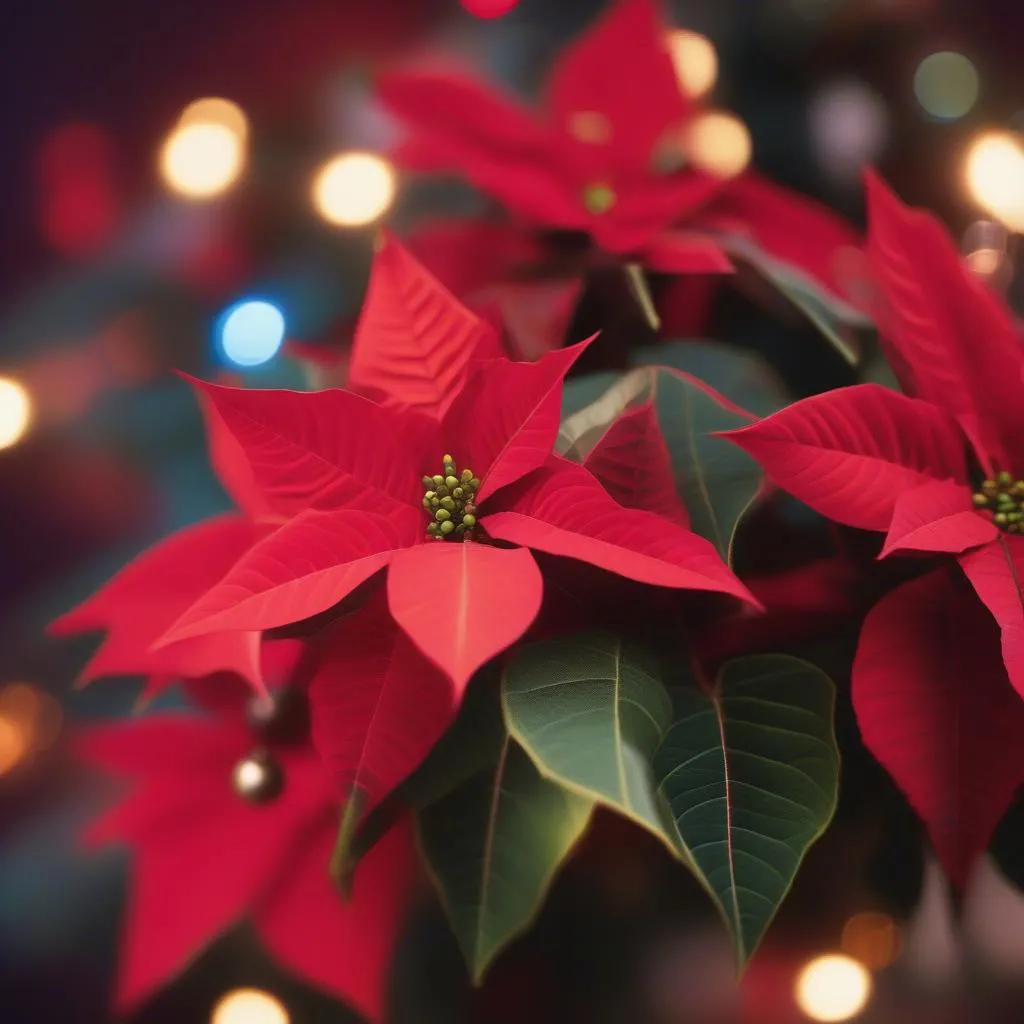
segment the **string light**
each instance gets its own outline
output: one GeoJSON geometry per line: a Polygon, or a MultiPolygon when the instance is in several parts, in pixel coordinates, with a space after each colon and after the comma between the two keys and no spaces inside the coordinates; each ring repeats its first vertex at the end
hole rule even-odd
{"type": "Polygon", "coordinates": [[[396,189],[394,170],[386,160],[376,154],[352,152],[335,156],[319,169],[313,181],[312,195],[315,208],[326,221],[339,226],[352,227],[368,225],[382,217],[392,205],[396,189]]]}
{"type": "Polygon", "coordinates": [[[22,439],[30,427],[33,416],[33,406],[30,394],[22,384],[12,378],[0,377],[0,450],[12,447],[22,439]]]}
{"type": "Polygon", "coordinates": [[[921,61],[914,75],[914,90],[918,101],[927,114],[940,121],[954,121],[966,115],[977,101],[980,90],[980,80],[976,68],[966,56],[952,51],[944,51],[932,54],[921,61]]]}
{"type": "Polygon", "coordinates": [[[798,1006],[807,1017],[817,1022],[838,1022],[850,1020],[859,1015],[867,1005],[872,991],[871,976],[865,967],[850,957],[838,954],[820,956],[806,964],[797,977],[794,995],[798,1006]]]}
{"type": "Polygon", "coordinates": [[[226,994],[217,1002],[211,1014],[210,1024],[289,1024],[290,1017],[283,1003],[277,998],[262,990],[251,988],[233,990],[226,994]]]}
{"type": "Polygon", "coordinates": [[[994,217],[1013,231],[1024,232],[1024,151],[1015,137],[1009,133],[992,131],[983,133],[974,139],[967,150],[965,165],[965,178],[968,189],[974,200],[994,217]]]}
{"type": "Polygon", "coordinates": [[[286,331],[286,320],[281,310],[271,302],[257,299],[246,299],[226,309],[219,322],[218,339],[220,348],[227,360],[237,366],[252,367],[266,363],[276,355],[283,343],[286,331]]]}
{"type": "Polygon", "coordinates": [[[670,32],[668,38],[669,48],[681,90],[693,99],[703,97],[712,89],[717,79],[718,67],[717,53],[712,42],[701,34],[681,29],[670,32]]]}
{"type": "Polygon", "coordinates": [[[744,123],[734,115],[725,112],[713,111],[699,115],[689,126],[685,141],[686,151],[692,163],[703,171],[720,178],[731,178],[742,172],[750,161],[752,150],[750,134],[744,123]]]}

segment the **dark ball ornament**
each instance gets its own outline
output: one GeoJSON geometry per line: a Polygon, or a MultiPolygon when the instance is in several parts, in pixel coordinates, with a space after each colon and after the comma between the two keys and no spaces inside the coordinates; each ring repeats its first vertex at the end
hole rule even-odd
{"type": "Polygon", "coordinates": [[[262,804],[272,801],[284,790],[285,777],[282,767],[266,750],[259,749],[254,751],[237,763],[232,771],[232,785],[235,793],[247,802],[253,804],[262,804]]]}

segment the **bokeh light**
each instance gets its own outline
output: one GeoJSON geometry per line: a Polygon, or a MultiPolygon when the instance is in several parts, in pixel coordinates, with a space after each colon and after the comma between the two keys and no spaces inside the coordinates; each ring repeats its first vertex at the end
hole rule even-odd
{"type": "Polygon", "coordinates": [[[286,333],[286,320],[281,310],[271,302],[258,299],[247,299],[234,304],[222,316],[219,322],[219,345],[226,359],[237,366],[252,367],[266,363],[275,356],[280,349],[286,333]]]}
{"type": "Polygon", "coordinates": [[[0,775],[7,774],[25,760],[34,750],[45,750],[51,746],[59,733],[63,719],[60,704],[48,693],[28,683],[15,681],[0,688],[0,775]]]}
{"type": "Polygon", "coordinates": [[[692,98],[699,98],[707,94],[713,87],[717,79],[718,67],[717,53],[712,42],[701,34],[681,29],[670,32],[668,38],[670,51],[679,83],[683,92],[692,98]]]}
{"type": "Polygon", "coordinates": [[[890,915],[879,912],[862,912],[851,917],[844,927],[840,944],[842,952],[872,970],[881,970],[895,962],[901,950],[901,935],[899,927],[890,915]]]}
{"type": "Polygon", "coordinates": [[[312,193],[315,208],[324,219],[337,226],[354,227],[371,224],[385,214],[393,202],[396,189],[395,175],[392,166],[380,156],[370,153],[353,152],[335,156],[319,169],[314,179],[312,193]]]}
{"type": "Polygon", "coordinates": [[[967,266],[973,273],[999,287],[1007,284],[1012,273],[1012,262],[1009,256],[1009,238],[1006,228],[1000,223],[989,220],[978,220],[970,225],[964,233],[962,248],[967,266]]]}
{"type": "Polygon", "coordinates": [[[885,103],[881,96],[864,83],[856,79],[842,79],[824,86],[811,101],[808,112],[813,141],[819,163],[830,177],[845,184],[855,185],[859,182],[862,169],[877,160],[886,143],[889,130],[889,117],[885,103]]]}
{"type": "Polygon", "coordinates": [[[244,142],[248,135],[248,120],[242,108],[232,101],[222,97],[205,97],[196,100],[187,106],[182,113],[178,123],[179,127],[198,124],[205,125],[216,125],[227,129],[244,142]]]}
{"type": "Polygon", "coordinates": [[[262,990],[250,988],[234,990],[224,995],[215,1005],[210,1018],[210,1024],[289,1024],[290,1017],[283,1003],[277,998],[262,990]]]}
{"type": "Polygon", "coordinates": [[[798,1006],[807,1017],[817,1022],[837,1022],[851,1020],[862,1012],[870,998],[872,990],[871,976],[863,965],[850,957],[838,954],[820,956],[806,964],[797,977],[794,995],[798,1006]]]}
{"type": "Polygon", "coordinates": [[[965,178],[967,187],[974,201],[1013,231],[1024,231],[1024,149],[1011,133],[991,131],[977,136],[968,147],[965,164],[965,178]]]}
{"type": "Polygon", "coordinates": [[[492,19],[501,17],[510,12],[517,6],[519,0],[460,0],[462,6],[469,14],[482,19],[492,19]]]}
{"type": "Polygon", "coordinates": [[[932,54],[921,61],[914,75],[914,91],[918,101],[927,114],[938,120],[949,121],[959,119],[969,112],[977,100],[980,90],[980,80],[976,68],[966,56],[952,51],[945,51],[932,54]]]}
{"type": "Polygon", "coordinates": [[[33,415],[33,405],[31,397],[25,386],[13,379],[0,376],[0,450],[12,447],[22,439],[30,427],[33,415]]]}
{"type": "Polygon", "coordinates": [[[693,165],[718,178],[730,178],[739,174],[748,166],[752,153],[751,137],[745,124],[737,117],[726,112],[712,111],[700,115],[689,125],[685,140],[686,153],[693,165]]]}
{"type": "Polygon", "coordinates": [[[235,131],[221,124],[191,123],[176,126],[165,142],[160,155],[160,170],[165,182],[169,188],[183,196],[194,199],[210,198],[225,191],[238,179],[244,164],[244,142],[235,131]]]}

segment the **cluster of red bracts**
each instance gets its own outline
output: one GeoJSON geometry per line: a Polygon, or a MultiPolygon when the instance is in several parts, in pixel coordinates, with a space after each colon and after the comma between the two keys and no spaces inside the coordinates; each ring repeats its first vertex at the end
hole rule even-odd
{"type": "MultiPolygon", "coordinates": [[[[694,112],[680,90],[651,0],[622,0],[557,63],[542,114],[533,114],[460,76],[392,73],[380,83],[381,98],[412,130],[401,156],[415,170],[460,170],[508,210],[508,220],[444,225],[419,237],[419,261],[389,236],[378,251],[347,372],[348,391],[249,391],[192,381],[205,418],[212,464],[239,511],[185,529],[147,551],[54,628],[107,633],[84,676],[142,675],[149,696],[182,682],[202,715],[159,714],[94,730],[80,741],[83,758],[133,783],[133,791],[90,830],[92,841],[124,840],[136,854],[117,1001],[132,1007],[174,976],[227,925],[248,917],[271,953],[297,974],[379,1020],[389,955],[417,872],[409,824],[401,818],[360,864],[348,902],[333,891],[326,867],[342,807],[365,817],[416,769],[451,724],[473,674],[539,626],[548,555],[571,559],[648,587],[727,594],[747,610],[704,638],[709,658],[783,634],[812,609],[825,619],[851,613],[849,566],[829,559],[775,580],[741,583],[710,542],[691,531],[656,437],[625,416],[632,473],[620,473],[623,438],[607,437],[582,466],[555,454],[564,379],[589,342],[561,347],[579,282],[571,275],[548,291],[542,322],[509,351],[487,303],[516,294],[508,270],[543,260],[544,230],[585,235],[587,259],[680,274],[726,274],[740,238],[836,293],[833,255],[853,238],[822,211],[749,175],[728,182],[656,158],[694,112]],[[290,731],[277,728],[295,694],[311,713],[290,731]],[[271,639],[304,624],[302,640],[271,639]]],[[[809,398],[729,435],[761,462],[775,484],[840,524],[887,533],[883,555],[947,553],[951,561],[888,594],[867,616],[853,674],[853,698],[865,740],[921,814],[950,877],[961,881],[1023,777],[1024,706],[1013,688],[1024,694],[1024,546],[999,503],[1001,473],[1024,473],[1024,355],[1016,322],[967,272],[936,221],[905,208],[871,177],[868,257],[886,303],[879,324],[906,394],[866,384],[809,398]]]]}

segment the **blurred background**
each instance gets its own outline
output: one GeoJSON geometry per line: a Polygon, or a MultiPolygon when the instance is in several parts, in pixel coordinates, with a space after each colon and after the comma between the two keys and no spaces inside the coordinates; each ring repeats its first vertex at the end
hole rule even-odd
{"type": "MultiPolygon", "coordinates": [[[[83,598],[135,553],[170,531],[228,507],[205,459],[200,419],[188,389],[169,370],[265,386],[302,386],[299,370],[280,354],[284,340],[340,345],[365,285],[374,224],[385,216],[401,232],[429,213],[473,210],[475,197],[459,185],[403,181],[384,157],[395,131],[368,89],[375,67],[442,49],[526,94],[534,91],[553,54],[603,7],[599,0],[301,0],[296,4],[186,0],[155,6],[120,0],[16,5],[0,33],[0,224],[0,975],[0,1022],[106,1022],[125,879],[123,853],[77,854],[74,837],[103,799],[74,771],[64,744],[71,723],[129,712],[136,687],[104,682],[77,693],[71,686],[95,640],[57,642],[44,636],[45,623],[83,598]]],[[[923,853],[915,821],[883,775],[859,748],[851,721],[840,722],[847,762],[839,821],[819,845],[742,987],[735,992],[723,933],[688,879],[634,831],[603,821],[555,890],[537,929],[505,958],[482,994],[469,995],[459,956],[437,908],[425,907],[410,924],[395,969],[392,1016],[397,1023],[532,1020],[678,1024],[690,1021],[1024,1021],[1024,899],[1007,879],[1024,850],[1014,811],[999,833],[1001,871],[986,861],[955,906],[923,853]]],[[[1016,0],[683,0],[671,4],[687,72],[682,84],[736,119],[708,143],[730,167],[752,167],[861,221],[860,168],[874,162],[906,201],[934,208],[956,232],[974,269],[1014,295],[1015,233],[1024,229],[1024,6],[1016,0]]],[[[301,1024],[353,1020],[344,1009],[280,973],[241,928],[216,945],[134,1019],[179,1024],[301,1024]]],[[[816,659],[842,680],[853,635],[826,637],[816,659]]],[[[753,317],[743,328],[770,336],[777,326],[753,317]]]]}

